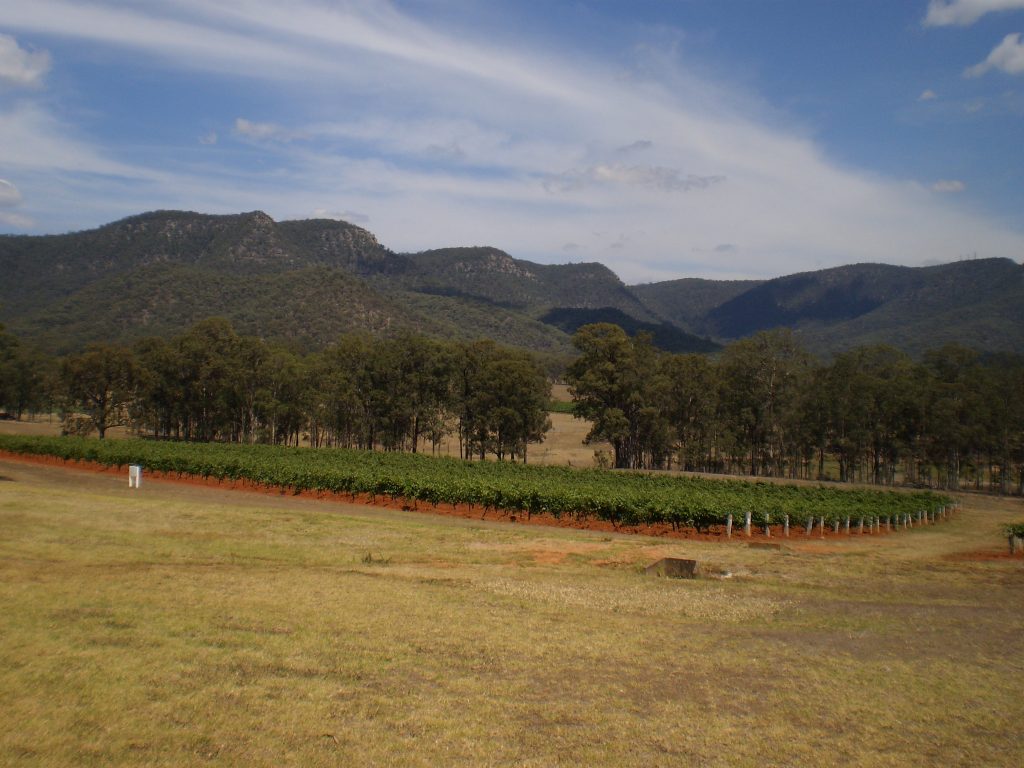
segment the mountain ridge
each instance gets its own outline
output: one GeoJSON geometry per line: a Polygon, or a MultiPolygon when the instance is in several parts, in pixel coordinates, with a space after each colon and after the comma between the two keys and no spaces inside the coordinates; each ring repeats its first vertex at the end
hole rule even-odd
{"type": "Polygon", "coordinates": [[[1,235],[0,245],[0,320],[16,333],[50,351],[69,352],[91,341],[132,341],[145,336],[177,332],[210,314],[228,317],[241,331],[311,349],[328,345],[342,333],[361,331],[382,335],[411,330],[453,339],[487,338],[552,354],[571,354],[570,334],[582,321],[613,321],[634,332],[649,332],[657,344],[676,352],[713,352],[723,343],[778,326],[791,327],[813,352],[826,356],[862,343],[891,342],[915,354],[937,343],[957,342],[991,351],[1024,352],[1024,267],[1008,259],[987,259],[927,267],[856,264],[762,280],[724,281],[689,278],[629,286],[601,262],[541,264],[516,258],[494,246],[447,247],[412,253],[395,253],[363,227],[331,219],[276,221],[261,211],[224,215],[164,210],[133,215],[91,230],[57,235],[1,235]]]}

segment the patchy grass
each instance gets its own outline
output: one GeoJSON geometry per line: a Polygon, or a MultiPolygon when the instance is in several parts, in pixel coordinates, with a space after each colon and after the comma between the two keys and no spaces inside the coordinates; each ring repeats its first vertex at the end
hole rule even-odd
{"type": "Polygon", "coordinates": [[[1019,682],[1024,671],[1024,561],[965,555],[1006,549],[1002,526],[1023,516],[1020,502],[968,497],[964,514],[950,523],[866,541],[793,541],[783,550],[484,523],[395,511],[151,482],[131,492],[123,478],[0,462],[0,595],[5,617],[0,629],[0,757],[2,765],[611,765],[1021,765],[1024,754],[1018,729],[1024,712],[1019,682]],[[735,575],[719,582],[646,579],[642,567],[662,556],[694,557],[735,575]]]}

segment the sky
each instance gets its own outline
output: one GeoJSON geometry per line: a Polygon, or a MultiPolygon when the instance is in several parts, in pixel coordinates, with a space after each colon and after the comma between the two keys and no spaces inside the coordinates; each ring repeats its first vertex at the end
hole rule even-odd
{"type": "Polygon", "coordinates": [[[227,214],[262,209],[276,219],[335,218],[365,227],[395,251],[489,244],[542,264],[600,260],[630,284],[683,277],[762,278],[858,262],[927,265],[971,258],[1024,256],[1024,0],[289,0],[91,0],[0,0],[0,233],[43,234],[81,230],[156,208],[227,214]]]}

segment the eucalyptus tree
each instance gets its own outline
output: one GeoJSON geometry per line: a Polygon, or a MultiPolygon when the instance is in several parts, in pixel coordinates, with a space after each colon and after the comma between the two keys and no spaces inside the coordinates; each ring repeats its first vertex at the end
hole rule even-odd
{"type": "Polygon", "coordinates": [[[573,343],[580,355],[567,369],[566,378],[576,405],[576,417],[590,419],[592,426],[586,438],[588,442],[598,440],[610,442],[614,452],[614,467],[619,468],[635,468],[661,463],[667,450],[666,439],[668,434],[663,407],[663,394],[668,386],[659,372],[659,354],[653,346],[650,335],[641,333],[631,338],[618,326],[606,323],[584,325],[573,335],[573,343]]]}
{"type": "Polygon", "coordinates": [[[789,443],[794,437],[793,425],[798,415],[799,395],[809,380],[809,374],[813,367],[813,357],[800,346],[792,332],[786,328],[759,333],[728,345],[722,353],[719,364],[720,380],[719,413],[734,435],[736,442],[734,450],[742,450],[748,460],[749,474],[783,474],[789,443]]]}
{"type": "Polygon", "coordinates": [[[123,347],[111,345],[89,345],[84,352],[66,357],[61,366],[60,379],[69,408],[82,411],[88,418],[96,430],[100,439],[104,438],[109,428],[128,424],[131,407],[136,395],[137,379],[137,365],[131,351],[123,347]]]}
{"type": "Polygon", "coordinates": [[[699,471],[713,471],[717,467],[719,443],[719,423],[716,417],[719,389],[718,373],[714,364],[707,356],[698,354],[675,354],[664,356],[661,362],[660,370],[664,378],[666,389],[665,396],[666,418],[674,436],[677,457],[681,469],[699,471]]]}

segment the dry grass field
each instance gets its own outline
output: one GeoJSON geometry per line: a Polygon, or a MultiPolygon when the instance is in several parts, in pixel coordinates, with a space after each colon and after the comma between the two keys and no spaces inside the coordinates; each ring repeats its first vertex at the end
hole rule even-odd
{"type": "MultiPolygon", "coordinates": [[[[550,413],[552,427],[543,443],[529,446],[528,459],[530,463],[580,467],[594,467],[594,450],[610,450],[610,445],[603,443],[584,445],[583,441],[590,428],[590,423],[562,413],[550,413]]],[[[0,421],[0,433],[31,435],[60,435],[61,425],[58,418],[40,417],[34,420],[0,421]]],[[[459,456],[459,444],[455,439],[443,441],[439,447],[439,455],[459,456]]],[[[112,439],[122,439],[131,437],[129,430],[123,427],[114,427],[107,432],[112,439]]],[[[419,448],[426,454],[432,453],[432,446],[425,440],[419,448]]],[[[565,387],[561,386],[564,395],[555,394],[568,399],[565,387]]]]}
{"type": "Polygon", "coordinates": [[[124,477],[0,461],[0,764],[7,766],[233,765],[706,766],[1020,766],[1024,761],[1020,724],[1024,718],[1024,561],[1003,556],[1002,522],[1024,518],[1021,502],[967,496],[963,515],[949,523],[890,536],[819,541],[796,537],[782,550],[751,549],[742,544],[673,541],[494,523],[152,481],[131,492],[124,477]],[[682,581],[644,577],[643,566],[664,555],[696,558],[733,574],[730,579],[682,581]]]}

